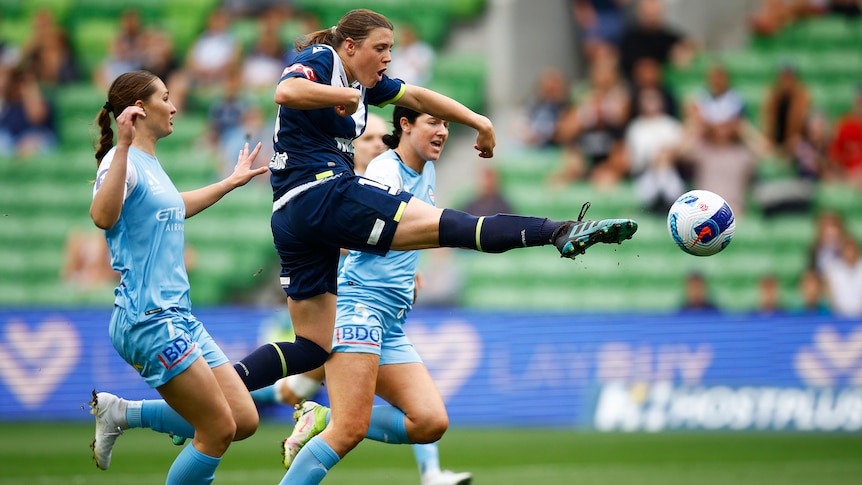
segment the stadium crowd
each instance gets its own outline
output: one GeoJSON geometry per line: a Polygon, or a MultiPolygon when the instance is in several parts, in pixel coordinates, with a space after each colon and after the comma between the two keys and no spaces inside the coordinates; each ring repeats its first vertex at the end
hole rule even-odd
{"type": "MultiPolygon", "coordinates": [[[[536,77],[533,97],[523,108],[521,141],[534,149],[555,147],[563,152],[559,168],[548,176],[549,185],[586,181],[602,188],[630,182],[644,209],[659,214],[686,188],[696,187],[721,193],[742,218],[753,200],[765,215],[791,212],[811,215],[812,225],[828,216],[813,213],[813,187],[841,183],[862,189],[862,84],[853,99],[847,99],[845,116],[833,117],[816,104],[809,83],[792,60],[782,63],[764,89],[762,102],[754,109],[736,88],[730,71],[718,60],[710,62],[700,89],[682,93],[673,82],[673,74],[712,54],[667,23],[662,0],[571,0],[571,10],[580,38],[583,78],[569,79],[552,66],[536,77]],[[763,173],[778,171],[786,176],[778,190],[763,173]]],[[[178,52],[172,32],[156,22],[145,21],[135,8],[128,8],[117,20],[116,31],[105,48],[108,55],[88,71],[73,47],[68,29],[47,7],[35,11],[27,40],[18,45],[0,40],[0,152],[28,158],[58,150],[62,140],[52,94],[70,84],[90,81],[104,91],[117,74],[134,69],[147,69],[165,79],[177,108],[205,112],[209,123],[198,145],[214,152],[223,171],[247,137],[265,138],[272,128],[265,107],[279,73],[293,58],[292,40],[298,34],[320,27],[314,14],[291,7],[291,2],[222,0],[206,17],[206,23],[185,52],[178,52]],[[250,33],[236,29],[238,21],[255,26],[250,33]]],[[[819,229],[817,245],[830,246],[799,277],[800,289],[821,286],[821,306],[845,315],[862,315],[862,283],[857,236],[845,228],[838,236],[824,236],[819,229]]],[[[763,0],[748,20],[753,37],[775,36],[795,23],[814,16],[841,15],[858,24],[859,2],[852,0],[763,0]]],[[[436,51],[406,25],[399,32],[390,75],[421,84],[429,82],[436,51]]],[[[495,185],[494,173],[483,174],[483,184],[495,185]]],[[[268,160],[267,145],[257,162],[268,160]]]]}

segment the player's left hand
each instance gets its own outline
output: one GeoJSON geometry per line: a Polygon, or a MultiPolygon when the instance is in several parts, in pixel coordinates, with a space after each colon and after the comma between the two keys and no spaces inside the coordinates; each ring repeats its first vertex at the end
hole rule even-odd
{"type": "Polygon", "coordinates": [[[496,144],[496,135],[492,125],[491,125],[489,120],[487,127],[480,129],[477,138],[477,142],[474,146],[475,149],[479,151],[479,156],[483,158],[489,158],[493,157],[494,148],[496,144]]]}
{"type": "Polygon", "coordinates": [[[249,154],[249,143],[245,143],[244,147],[239,153],[238,160],[233,172],[229,177],[232,186],[237,187],[244,185],[256,176],[266,173],[269,170],[267,166],[256,168],[251,168],[262,146],[259,141],[253,150],[249,154]]]}

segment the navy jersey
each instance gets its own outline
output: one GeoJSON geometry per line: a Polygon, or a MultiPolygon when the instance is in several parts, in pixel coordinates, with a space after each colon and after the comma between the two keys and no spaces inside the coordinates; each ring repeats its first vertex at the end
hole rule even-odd
{"type": "Polygon", "coordinates": [[[343,64],[334,49],[327,45],[317,44],[308,47],[299,53],[294,63],[285,69],[279,82],[291,77],[301,77],[322,84],[341,87],[352,87],[360,91],[360,101],[357,111],[351,116],[341,118],[332,107],[309,110],[301,110],[279,106],[274,135],[274,154],[270,164],[275,210],[283,206],[289,198],[300,193],[311,184],[326,177],[353,170],[353,140],[363,133],[365,127],[368,105],[383,106],[398,100],[405,90],[402,81],[388,78],[385,74],[373,88],[365,88],[357,82],[349,84],[343,64]]]}

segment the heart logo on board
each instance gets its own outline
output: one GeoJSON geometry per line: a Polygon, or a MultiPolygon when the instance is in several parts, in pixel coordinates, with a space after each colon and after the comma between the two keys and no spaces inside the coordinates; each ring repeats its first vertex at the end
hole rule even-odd
{"type": "Polygon", "coordinates": [[[838,384],[838,378],[844,376],[850,376],[850,385],[859,385],[862,380],[862,327],[858,327],[844,338],[836,329],[830,326],[821,326],[814,336],[814,345],[810,347],[803,347],[797,354],[795,360],[796,369],[802,379],[809,385],[821,387],[830,387],[838,384]]]}
{"type": "Polygon", "coordinates": [[[0,380],[7,385],[25,408],[35,409],[44,401],[74,368],[81,351],[81,345],[78,333],[70,323],[62,321],[44,321],[38,328],[32,329],[22,322],[12,321],[5,326],[3,338],[0,342],[0,380]]]}
{"type": "Polygon", "coordinates": [[[415,321],[411,321],[405,328],[408,336],[429,370],[444,400],[456,394],[472,375],[480,361],[482,353],[482,342],[480,336],[472,326],[464,322],[456,321],[449,321],[432,329],[415,321]]]}

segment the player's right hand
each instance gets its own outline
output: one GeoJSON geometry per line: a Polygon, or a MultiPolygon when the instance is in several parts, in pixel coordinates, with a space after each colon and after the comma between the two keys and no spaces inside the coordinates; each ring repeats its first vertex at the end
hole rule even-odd
{"type": "Polygon", "coordinates": [[[135,122],[138,117],[145,118],[146,114],[142,108],[138,106],[133,105],[125,108],[121,114],[116,119],[118,129],[117,140],[117,145],[130,145],[134,139],[136,131],[135,126],[135,122]]]}

